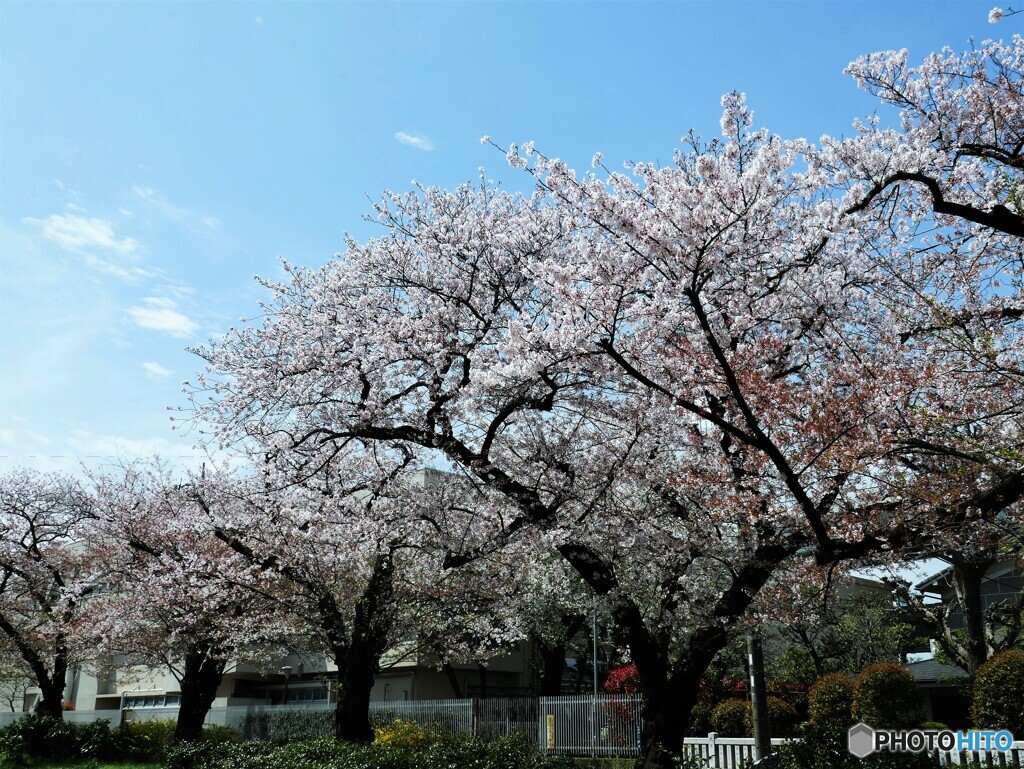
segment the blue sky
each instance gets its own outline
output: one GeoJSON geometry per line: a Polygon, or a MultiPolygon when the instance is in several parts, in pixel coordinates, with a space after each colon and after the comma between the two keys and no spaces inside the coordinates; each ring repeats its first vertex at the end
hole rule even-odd
{"type": "Polygon", "coordinates": [[[408,190],[411,180],[447,186],[476,178],[480,165],[511,189],[528,189],[529,182],[478,140],[487,133],[502,145],[534,139],[539,149],[583,169],[597,150],[611,166],[625,160],[670,160],[680,138],[691,127],[710,137],[717,130],[720,94],[735,89],[746,92],[759,124],[790,137],[841,133],[876,105],[840,72],[858,54],[907,46],[914,60],[942,46],[1022,31],[1014,18],[989,26],[987,2],[633,2],[597,3],[60,2],[0,0],[0,472],[19,465],[70,469],[156,451],[172,459],[198,456],[191,436],[172,431],[167,408],[186,405],[180,385],[202,365],[185,347],[206,341],[255,311],[261,293],[251,275],[277,275],[277,258],[318,265],[340,249],[343,231],[369,237],[376,229],[361,219],[382,189],[408,190]]]}

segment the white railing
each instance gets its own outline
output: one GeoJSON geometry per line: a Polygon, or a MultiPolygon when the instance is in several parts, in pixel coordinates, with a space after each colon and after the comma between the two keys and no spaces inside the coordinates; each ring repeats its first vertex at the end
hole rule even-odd
{"type": "Polygon", "coordinates": [[[956,766],[970,764],[987,767],[1024,767],[1024,741],[1019,740],[1012,743],[1009,751],[946,751],[934,750],[930,753],[937,758],[941,766],[956,766]]]}
{"type": "MultiPolygon", "coordinates": [[[[721,737],[714,733],[709,733],[706,738],[698,737],[685,737],[684,742],[684,751],[687,756],[701,759],[709,769],[739,769],[753,762],[755,755],[753,738],[721,737]]],[[[774,749],[786,740],[777,738],[770,741],[774,749]]]]}
{"type": "MultiPolygon", "coordinates": [[[[710,769],[740,769],[754,761],[754,740],[750,738],[722,737],[712,732],[706,738],[694,737],[686,737],[684,741],[684,749],[687,755],[700,759],[710,769]]],[[[1024,741],[1017,741],[1012,743],[1010,751],[941,751],[937,749],[930,752],[940,766],[951,766],[972,765],[976,767],[998,768],[1007,767],[1018,768],[1024,766],[1024,741]]],[[[787,739],[771,739],[773,750],[787,741],[787,739]]]]}
{"type": "Polygon", "coordinates": [[[639,756],[642,740],[641,699],[639,695],[581,696],[541,697],[539,701],[538,745],[543,752],[582,755],[607,756],[639,756]]]}

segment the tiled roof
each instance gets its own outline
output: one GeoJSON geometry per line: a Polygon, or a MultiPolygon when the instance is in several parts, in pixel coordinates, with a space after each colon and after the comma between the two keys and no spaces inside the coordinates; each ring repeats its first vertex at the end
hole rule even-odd
{"type": "Polygon", "coordinates": [[[942,664],[933,659],[904,664],[903,667],[911,672],[918,682],[936,682],[950,678],[965,678],[969,675],[959,666],[942,664]]]}

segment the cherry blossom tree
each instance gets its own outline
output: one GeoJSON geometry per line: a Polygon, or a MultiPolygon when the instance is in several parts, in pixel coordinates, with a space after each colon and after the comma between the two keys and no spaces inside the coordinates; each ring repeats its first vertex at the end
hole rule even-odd
{"type": "MultiPolygon", "coordinates": [[[[869,124],[852,142],[825,141],[821,149],[757,130],[741,93],[723,98],[722,137],[707,142],[690,135],[670,166],[632,165],[630,173],[579,174],[527,145],[508,150],[507,161],[533,175],[537,187],[529,198],[499,192],[488,184],[387,195],[376,210],[386,235],[364,243],[349,241],[345,255],[316,270],[287,266],[288,280],[273,284],[261,325],[247,325],[202,351],[209,368],[192,390],[198,417],[214,426],[214,440],[246,442],[278,460],[312,467],[354,442],[412,446],[462,468],[480,487],[489,512],[467,541],[448,540],[447,567],[465,565],[522,540],[557,552],[608,605],[621,642],[633,654],[647,706],[648,764],[665,764],[680,742],[703,673],[770,578],[800,550],[812,549],[821,564],[918,548],[1012,504],[1024,494],[1024,477],[1012,449],[1019,434],[1019,387],[1005,363],[1017,337],[1005,333],[997,367],[964,366],[964,349],[924,343],[916,306],[931,307],[942,292],[941,276],[962,273],[983,284],[978,307],[995,303],[993,272],[970,259],[984,253],[1013,274],[1014,215],[981,203],[1002,188],[993,180],[985,197],[966,200],[948,184],[978,185],[986,162],[1013,167],[1015,155],[999,150],[1016,118],[986,91],[980,100],[997,111],[992,137],[979,127],[973,144],[994,143],[949,168],[912,119],[888,134],[869,124]],[[954,471],[935,476],[920,459],[939,445],[958,469],[972,462],[962,449],[970,441],[974,453],[1005,458],[988,464],[984,482],[965,489],[954,471]],[[898,194],[899,216],[885,206],[886,192],[901,182],[916,182],[922,194],[898,194]],[[970,223],[928,235],[926,220],[947,215],[970,223]],[[890,157],[901,162],[895,177],[877,169],[890,157]]],[[[969,118],[968,74],[944,79],[941,124],[969,118]]],[[[991,48],[1017,84],[1013,46],[991,48]]],[[[923,102],[921,116],[940,109],[923,102]]]]}
{"type": "MultiPolygon", "coordinates": [[[[260,485],[249,487],[243,508],[210,516],[217,537],[256,569],[276,576],[290,587],[289,609],[310,637],[306,644],[325,652],[336,667],[338,701],[335,713],[336,737],[360,742],[373,739],[369,719],[370,694],[385,651],[430,632],[422,622],[425,615],[451,623],[451,614],[461,612],[464,622],[473,609],[465,583],[458,589],[451,588],[441,566],[439,549],[433,543],[438,531],[456,525],[469,537],[467,521],[436,472],[413,469],[409,450],[391,450],[382,445],[363,451],[358,446],[332,447],[329,452],[294,463],[261,466],[260,485]],[[442,606],[439,601],[454,596],[458,598],[442,606]]],[[[484,638],[495,639],[495,628],[488,619],[484,638]]],[[[446,660],[458,654],[453,643],[446,660]]]]}
{"type": "Polygon", "coordinates": [[[90,499],[78,483],[69,477],[57,474],[44,475],[30,470],[15,470],[0,476],[0,628],[8,644],[15,649],[42,694],[37,710],[51,717],[62,719],[62,703],[69,666],[83,659],[88,653],[84,645],[79,643],[77,625],[88,598],[102,582],[102,569],[87,535],[92,516],[90,499]]]}
{"type": "Polygon", "coordinates": [[[285,598],[273,582],[217,539],[209,522],[210,510],[239,505],[232,476],[212,472],[179,479],[157,460],[132,464],[117,472],[94,478],[97,524],[94,538],[109,571],[105,592],[88,607],[97,656],[170,671],[179,684],[181,695],[175,737],[185,741],[197,740],[229,664],[243,660],[256,663],[281,654],[291,629],[280,606],[285,598]]]}

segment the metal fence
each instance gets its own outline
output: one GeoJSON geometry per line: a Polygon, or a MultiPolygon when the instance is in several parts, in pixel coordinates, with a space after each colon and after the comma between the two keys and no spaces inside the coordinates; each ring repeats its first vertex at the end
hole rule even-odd
{"type": "Polygon", "coordinates": [[[540,710],[537,697],[521,696],[519,697],[500,697],[474,700],[476,706],[475,735],[485,739],[490,739],[513,733],[524,734],[530,742],[536,744],[538,737],[538,722],[540,710]]]}
{"type": "Polygon", "coordinates": [[[374,725],[383,726],[398,720],[413,721],[436,733],[459,734],[475,734],[474,699],[452,700],[392,701],[370,703],[370,720],[374,725]]]}
{"type": "Polygon", "coordinates": [[[639,756],[642,740],[641,699],[639,695],[591,695],[584,696],[539,697],[539,748],[546,753],[603,756],[639,756]]]}

